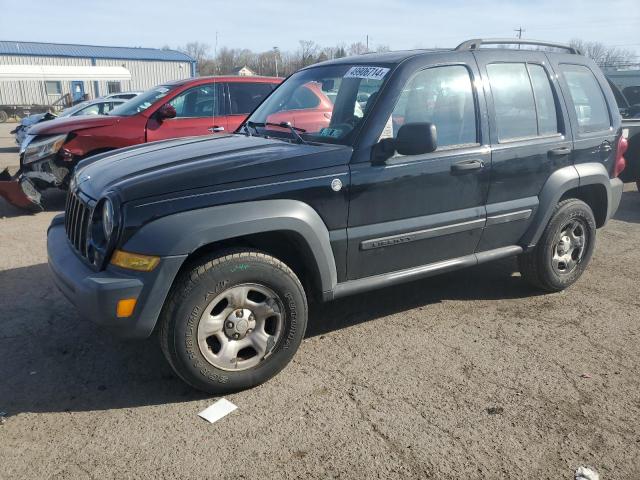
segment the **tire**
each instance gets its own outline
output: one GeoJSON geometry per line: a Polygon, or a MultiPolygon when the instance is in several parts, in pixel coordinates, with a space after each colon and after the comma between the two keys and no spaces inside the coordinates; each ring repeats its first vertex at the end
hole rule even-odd
{"type": "Polygon", "coordinates": [[[577,281],[587,267],[595,248],[596,228],[594,216],[590,207],[582,201],[577,199],[567,199],[557,205],[542,236],[534,248],[518,257],[519,268],[522,276],[525,280],[535,287],[550,292],[557,292],[565,289],[577,281]],[[579,247],[581,237],[583,245],[579,247]]]}
{"type": "Polygon", "coordinates": [[[4,123],[8,120],[9,116],[8,115],[4,110],[0,110],[0,123],[4,123]]]}
{"type": "Polygon", "coordinates": [[[205,257],[187,268],[179,275],[164,305],[159,324],[159,341],[164,354],[177,375],[194,388],[212,394],[230,393],[253,387],[266,381],[283,369],[293,357],[304,336],[308,314],[307,299],[301,283],[293,271],[281,261],[269,255],[254,250],[241,250],[205,257]]]}

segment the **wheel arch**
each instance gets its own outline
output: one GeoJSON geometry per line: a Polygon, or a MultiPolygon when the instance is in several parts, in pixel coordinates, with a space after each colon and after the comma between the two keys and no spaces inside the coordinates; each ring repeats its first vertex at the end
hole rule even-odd
{"type": "Polygon", "coordinates": [[[187,262],[192,262],[201,256],[213,251],[239,247],[253,248],[275,256],[290,266],[307,286],[311,286],[315,292],[321,293],[333,290],[337,282],[336,267],[326,226],[315,210],[305,203],[294,200],[265,200],[210,207],[174,214],[155,220],[145,225],[121,246],[123,250],[152,255],[165,256],[187,255],[187,262]]]}
{"type": "Polygon", "coordinates": [[[521,244],[528,248],[534,247],[542,235],[552,215],[555,206],[561,201],[568,198],[577,198],[587,203],[593,211],[598,229],[605,224],[609,216],[611,200],[611,191],[609,175],[603,163],[590,162],[585,164],[572,165],[561,168],[552,173],[544,185],[539,195],[539,206],[536,212],[534,220],[522,239],[521,244]]]}

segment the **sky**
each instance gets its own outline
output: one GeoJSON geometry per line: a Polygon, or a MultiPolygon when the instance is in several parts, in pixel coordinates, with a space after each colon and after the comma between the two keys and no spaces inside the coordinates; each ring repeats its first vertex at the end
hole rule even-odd
{"type": "Polygon", "coordinates": [[[174,48],[192,41],[204,42],[214,47],[218,31],[218,47],[248,48],[255,51],[266,51],[276,46],[283,50],[297,50],[300,40],[312,40],[323,46],[332,46],[341,43],[365,42],[368,34],[370,47],[388,44],[393,50],[453,46],[466,39],[482,37],[514,37],[518,27],[524,28],[523,38],[554,41],[566,43],[573,38],[596,41],[633,51],[640,57],[640,0],[475,0],[325,0],[312,2],[305,0],[239,0],[229,1],[181,0],[85,1],[67,0],[0,0],[0,40],[32,41],[120,46],[160,47],[167,45],[174,48]]]}

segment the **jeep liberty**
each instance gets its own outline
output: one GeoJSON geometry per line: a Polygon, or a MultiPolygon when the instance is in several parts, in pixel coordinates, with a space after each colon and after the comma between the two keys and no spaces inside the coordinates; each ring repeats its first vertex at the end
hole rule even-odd
{"type": "Polygon", "coordinates": [[[171,139],[105,153],[81,162],[72,177],[65,213],[55,217],[48,231],[48,260],[58,287],[85,317],[125,338],[147,338],[154,332],[170,365],[185,382],[200,390],[217,394],[253,387],[276,375],[292,358],[305,334],[309,299],[325,301],[515,255],[523,277],[537,288],[551,292],[566,289],[580,277],[593,255],[597,232],[619,207],[623,183],[617,178],[625,166],[621,120],[612,91],[598,66],[571,47],[543,42],[493,39],[466,41],[454,49],[393,52],[343,58],[307,67],[290,76],[263,101],[235,133],[212,138],[171,139]],[[331,111],[322,108],[327,122],[296,123],[307,107],[302,101],[288,119],[282,113],[304,86],[319,89],[331,100],[331,111]],[[517,43],[526,48],[491,48],[517,43]]]}

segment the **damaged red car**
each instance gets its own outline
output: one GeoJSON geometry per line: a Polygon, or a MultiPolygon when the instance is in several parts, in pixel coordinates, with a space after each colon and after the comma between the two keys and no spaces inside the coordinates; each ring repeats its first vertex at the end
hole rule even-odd
{"type": "Polygon", "coordinates": [[[53,187],[66,189],[74,167],[82,159],[111,150],[144,143],[180,137],[196,136],[236,130],[246,117],[283,79],[270,77],[202,77],[177,81],[155,87],[110,111],[108,115],[61,118],[32,126],[20,148],[20,168],[16,175],[10,176],[6,170],[0,174],[0,195],[16,206],[24,208],[41,208],[41,191],[53,187]]]}

